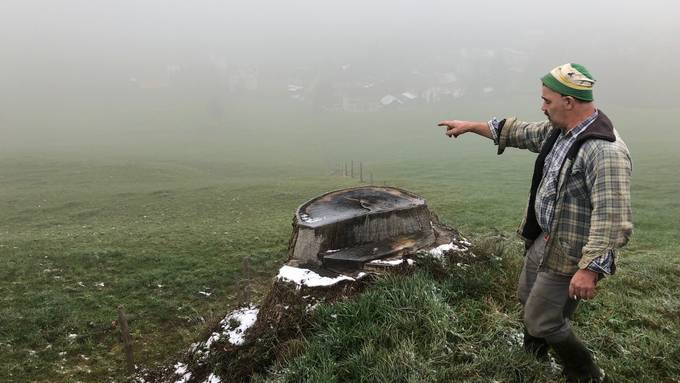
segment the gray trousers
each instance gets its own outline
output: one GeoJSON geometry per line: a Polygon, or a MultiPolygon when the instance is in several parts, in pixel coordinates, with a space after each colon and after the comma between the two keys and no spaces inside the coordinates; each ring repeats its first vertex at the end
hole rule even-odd
{"type": "Polygon", "coordinates": [[[556,343],[565,339],[572,331],[569,321],[578,305],[578,301],[570,298],[568,293],[571,277],[547,271],[538,271],[538,267],[544,255],[546,241],[542,233],[527,251],[518,285],[518,295],[523,308],[523,320],[528,333],[534,337],[545,338],[548,343],[556,343]]]}

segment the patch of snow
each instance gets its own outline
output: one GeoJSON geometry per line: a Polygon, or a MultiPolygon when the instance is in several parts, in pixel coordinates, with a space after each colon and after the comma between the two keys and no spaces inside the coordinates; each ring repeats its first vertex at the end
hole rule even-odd
{"type": "Polygon", "coordinates": [[[208,350],[214,342],[218,341],[225,336],[232,345],[241,345],[245,340],[243,336],[247,329],[249,329],[256,321],[260,309],[254,306],[238,309],[232,312],[220,321],[221,332],[213,332],[207,341],[204,348],[208,350]],[[230,324],[236,321],[239,323],[238,327],[231,329],[230,324]]]}
{"type": "Polygon", "coordinates": [[[561,366],[556,362],[555,358],[551,356],[549,362],[551,368],[553,372],[561,372],[561,366]]]}
{"type": "Polygon", "coordinates": [[[99,282],[94,284],[96,285],[94,286],[99,287],[103,287],[105,286],[103,282],[99,282]]]}
{"type": "Polygon", "coordinates": [[[192,373],[190,372],[188,372],[182,376],[177,380],[176,379],[175,383],[186,383],[191,379],[192,373]]]}
{"type": "Polygon", "coordinates": [[[198,293],[203,295],[207,297],[211,296],[212,294],[213,293],[203,291],[199,291],[198,293]]]}
{"type": "Polygon", "coordinates": [[[191,344],[188,350],[189,353],[195,353],[198,348],[200,344],[200,342],[196,342],[191,344]]]}
{"type": "Polygon", "coordinates": [[[175,383],[185,383],[189,381],[192,375],[192,373],[191,372],[187,372],[187,365],[183,363],[179,362],[177,362],[174,367],[175,367],[175,375],[179,376],[180,378],[175,381],[175,383]]]}
{"type": "Polygon", "coordinates": [[[292,282],[299,286],[317,287],[322,286],[331,286],[343,280],[354,281],[355,279],[345,275],[340,275],[334,278],[323,277],[311,270],[284,265],[279,271],[277,278],[279,280],[288,282],[292,282]]]}
{"type": "Polygon", "coordinates": [[[214,374],[210,374],[206,380],[205,379],[204,383],[220,383],[221,381],[220,377],[214,374]]]}
{"type": "Polygon", "coordinates": [[[68,334],[68,338],[74,340],[72,339],[76,339],[78,335],[73,333],[72,334],[68,334]]]}
{"type": "Polygon", "coordinates": [[[508,343],[511,346],[523,346],[524,336],[522,332],[515,329],[514,329],[507,333],[509,338],[508,343]]]}
{"type": "Polygon", "coordinates": [[[183,363],[179,362],[177,362],[174,366],[176,375],[184,375],[187,371],[187,365],[183,363]]]}
{"type": "Polygon", "coordinates": [[[243,335],[245,331],[249,328],[256,322],[259,309],[251,306],[250,308],[240,310],[232,314],[232,319],[238,320],[240,324],[237,328],[229,331],[229,341],[233,344],[238,345],[243,343],[244,339],[243,335]]]}
{"type": "Polygon", "coordinates": [[[432,249],[429,252],[429,254],[435,257],[439,258],[443,256],[445,252],[450,251],[464,251],[468,249],[459,247],[452,242],[451,243],[445,244],[432,249]]]}
{"type": "Polygon", "coordinates": [[[305,310],[306,312],[310,312],[314,310],[320,303],[318,302],[313,304],[308,304],[305,310]]]}
{"type": "Polygon", "coordinates": [[[221,338],[221,334],[217,332],[213,332],[206,342],[205,347],[206,348],[210,348],[213,343],[219,341],[221,338]]]}
{"type": "MultiPolygon", "coordinates": [[[[394,260],[374,260],[368,263],[369,265],[390,266],[395,266],[400,265],[405,261],[402,259],[396,259],[394,260]]],[[[416,262],[412,259],[408,259],[406,260],[408,265],[412,265],[416,262]]]]}
{"type": "Polygon", "coordinates": [[[389,260],[383,260],[377,259],[379,260],[374,260],[369,262],[369,264],[374,265],[394,266],[399,265],[403,263],[403,259],[389,260]]]}

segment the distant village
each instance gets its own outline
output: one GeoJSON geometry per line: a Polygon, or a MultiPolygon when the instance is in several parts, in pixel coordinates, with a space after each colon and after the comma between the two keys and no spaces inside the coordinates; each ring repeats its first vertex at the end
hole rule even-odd
{"type": "MultiPolygon", "coordinates": [[[[477,98],[514,92],[521,84],[521,74],[525,73],[530,62],[530,53],[514,49],[471,49],[461,48],[445,60],[427,65],[415,65],[411,67],[397,63],[391,68],[369,68],[359,63],[330,64],[315,66],[309,64],[291,69],[287,72],[268,73],[256,64],[231,64],[227,58],[214,54],[210,55],[204,64],[209,77],[205,81],[212,84],[210,88],[215,99],[214,103],[223,103],[237,97],[275,97],[282,102],[307,104],[312,107],[330,111],[359,112],[372,112],[389,108],[404,108],[412,105],[446,103],[466,97],[477,98]],[[513,71],[513,76],[503,75],[513,71]]],[[[149,79],[130,77],[130,84],[141,91],[161,90],[181,86],[183,78],[195,78],[194,73],[184,73],[190,70],[178,63],[167,64],[163,77],[149,79]]]]}

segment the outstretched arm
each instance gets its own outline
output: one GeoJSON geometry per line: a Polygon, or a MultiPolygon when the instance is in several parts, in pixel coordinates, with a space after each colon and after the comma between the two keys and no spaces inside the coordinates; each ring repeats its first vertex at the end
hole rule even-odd
{"type": "Polygon", "coordinates": [[[513,147],[521,149],[527,149],[533,152],[539,152],[545,139],[546,139],[553,128],[549,121],[531,122],[518,121],[515,117],[504,119],[498,122],[495,118],[488,122],[481,122],[457,120],[448,120],[442,121],[437,125],[447,127],[446,135],[450,137],[456,137],[461,134],[472,132],[493,140],[498,147],[498,154],[502,154],[506,147],[513,147]]]}
{"type": "Polygon", "coordinates": [[[487,122],[466,121],[458,120],[446,120],[439,123],[438,122],[438,126],[442,126],[447,128],[446,135],[450,137],[456,137],[460,135],[465,133],[472,132],[490,139],[493,139],[493,136],[487,122]]]}

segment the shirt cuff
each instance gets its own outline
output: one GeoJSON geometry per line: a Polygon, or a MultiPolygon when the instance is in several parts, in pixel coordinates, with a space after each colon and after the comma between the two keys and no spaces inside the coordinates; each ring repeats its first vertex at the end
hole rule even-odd
{"type": "Polygon", "coordinates": [[[498,145],[498,138],[499,124],[500,124],[496,117],[493,117],[492,119],[487,122],[487,124],[491,132],[493,141],[495,145],[498,145]]]}
{"type": "Polygon", "coordinates": [[[611,251],[607,251],[605,254],[594,259],[590,263],[586,268],[588,270],[602,274],[611,275],[612,271],[612,267],[614,260],[613,255],[611,251]]]}

